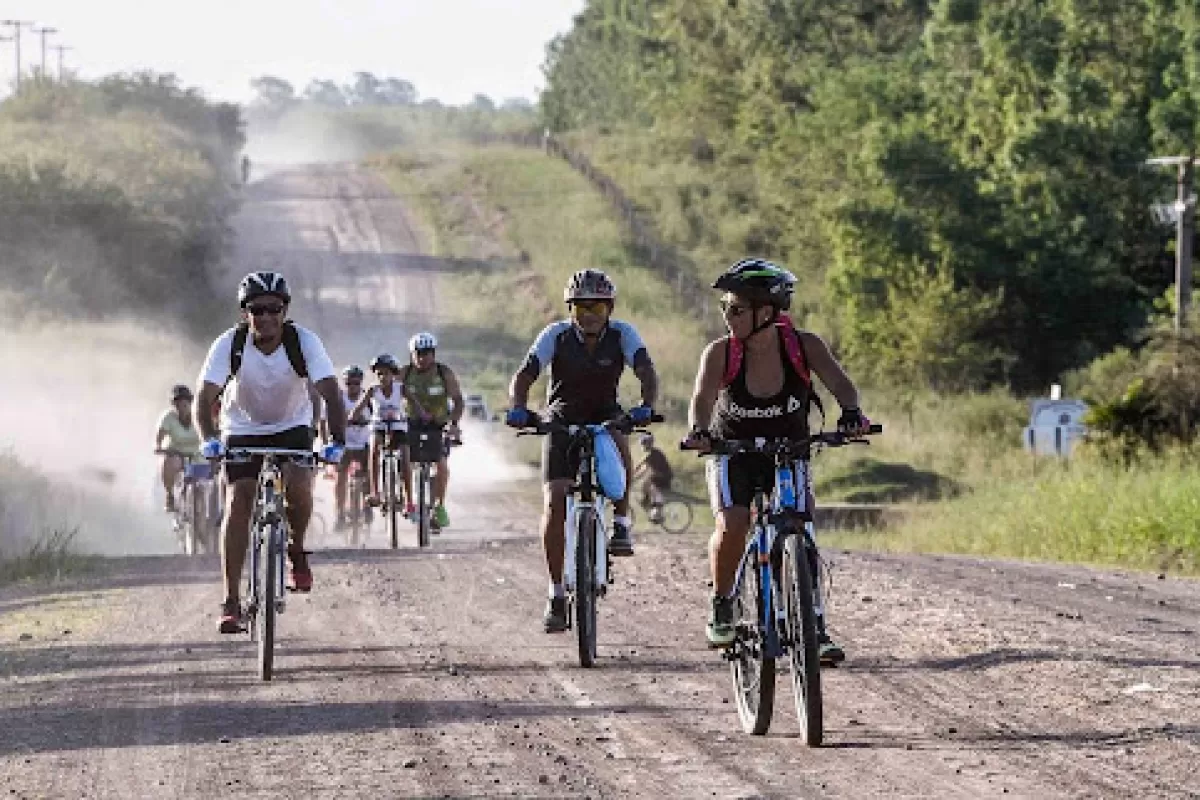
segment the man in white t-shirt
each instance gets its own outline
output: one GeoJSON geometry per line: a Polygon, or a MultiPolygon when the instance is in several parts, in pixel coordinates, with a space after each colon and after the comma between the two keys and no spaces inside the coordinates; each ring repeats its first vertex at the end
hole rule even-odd
{"type": "MultiPolygon", "coordinates": [[[[345,448],[346,416],[334,368],[319,337],[285,319],[291,296],[285,279],[277,273],[264,271],[248,274],[239,285],[238,297],[243,323],[219,336],[211,346],[199,379],[198,423],[205,440],[201,454],[210,459],[220,458],[226,448],[253,447],[312,450],[314,410],[310,384],[325,402],[332,442],[322,450],[324,460],[338,462],[345,448]],[[221,443],[211,409],[218,396],[222,398],[221,429],[228,439],[221,443]]],[[[223,569],[226,594],[218,627],[221,633],[236,633],[243,629],[239,591],[261,461],[261,457],[249,463],[225,464],[228,503],[223,526],[223,569]]],[[[287,514],[291,536],[288,551],[291,568],[291,589],[303,592],[311,591],[312,576],[303,542],[312,512],[312,470],[289,466],[285,468],[287,514]]]]}

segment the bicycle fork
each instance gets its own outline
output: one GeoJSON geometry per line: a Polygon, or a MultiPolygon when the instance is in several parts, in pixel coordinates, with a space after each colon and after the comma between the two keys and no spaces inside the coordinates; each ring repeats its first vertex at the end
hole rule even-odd
{"type": "Polygon", "coordinates": [[[595,567],[594,579],[598,595],[604,597],[611,579],[606,537],[607,523],[603,504],[586,501],[576,501],[572,494],[568,494],[564,532],[564,554],[563,579],[565,588],[572,593],[576,590],[575,576],[576,547],[578,538],[579,522],[584,512],[591,510],[595,515],[596,525],[594,544],[595,550],[593,560],[595,567]]]}

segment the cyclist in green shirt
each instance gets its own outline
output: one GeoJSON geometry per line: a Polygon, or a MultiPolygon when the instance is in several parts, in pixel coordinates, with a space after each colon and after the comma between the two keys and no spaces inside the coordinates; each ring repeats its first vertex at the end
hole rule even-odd
{"type": "Polygon", "coordinates": [[[165,511],[175,512],[173,491],[176,480],[185,467],[185,460],[199,456],[201,442],[192,411],[193,394],[188,386],[180,384],[173,387],[171,394],[172,407],[163,412],[158,421],[155,452],[163,456],[161,474],[165,492],[165,511]]]}
{"type": "MultiPolygon", "coordinates": [[[[411,362],[402,369],[398,377],[404,389],[408,413],[410,436],[414,428],[422,426],[444,429],[446,433],[453,441],[462,438],[459,425],[464,409],[464,405],[460,385],[454,371],[436,360],[437,339],[432,333],[422,332],[413,336],[409,343],[411,362]]],[[[444,450],[436,468],[433,488],[436,524],[442,528],[448,527],[449,519],[445,504],[449,476],[447,454],[444,450]]]]}

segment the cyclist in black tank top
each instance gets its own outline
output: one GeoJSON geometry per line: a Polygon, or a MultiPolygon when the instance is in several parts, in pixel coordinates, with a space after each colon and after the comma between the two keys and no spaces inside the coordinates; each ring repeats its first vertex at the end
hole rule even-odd
{"type": "MultiPolygon", "coordinates": [[[[811,389],[806,378],[800,375],[788,357],[782,340],[783,332],[775,332],[780,339],[779,354],[784,377],[783,384],[778,392],[764,397],[753,395],[747,386],[746,374],[750,359],[743,357],[741,365],[731,383],[720,391],[713,410],[711,429],[714,436],[724,439],[773,438],[799,438],[808,434],[807,414],[811,397],[811,389]]],[[[727,336],[723,341],[725,348],[725,363],[728,370],[730,342],[727,336]]]]}
{"type": "MultiPolygon", "coordinates": [[[[859,409],[859,392],[819,335],[795,329],[783,313],[789,308],[795,280],[791,274],[770,262],[750,258],[733,265],[713,285],[724,292],[721,308],[730,335],[711,343],[703,353],[689,412],[690,433],[684,444],[703,451],[710,438],[799,437],[808,433],[808,409],[812,394],[810,370],[817,375],[837,400],[843,411],[838,426],[850,434],[859,433],[869,424],[859,409]]],[[[756,453],[711,458],[707,466],[710,495],[717,526],[709,546],[714,592],[706,634],[713,647],[728,647],[734,640],[733,584],[750,526],[750,504],[759,489],[773,490],[774,465],[771,459],[756,453]]],[[[840,661],[845,655],[827,636],[823,617],[818,619],[822,644],[822,661],[840,661]]]]}

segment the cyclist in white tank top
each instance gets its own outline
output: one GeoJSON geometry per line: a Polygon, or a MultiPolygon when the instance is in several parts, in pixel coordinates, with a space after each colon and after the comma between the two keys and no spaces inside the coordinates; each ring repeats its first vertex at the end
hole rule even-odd
{"type": "MultiPolygon", "coordinates": [[[[371,361],[370,368],[378,380],[378,385],[371,388],[355,408],[352,417],[365,410],[368,405],[373,409],[372,424],[374,431],[372,438],[370,472],[372,495],[370,501],[373,505],[380,505],[379,477],[380,473],[380,456],[386,444],[399,451],[405,498],[411,498],[411,470],[409,465],[406,433],[407,423],[403,385],[395,379],[401,367],[394,357],[384,353],[371,361]]],[[[406,505],[406,513],[410,513],[414,507],[409,501],[406,505]]]]}

